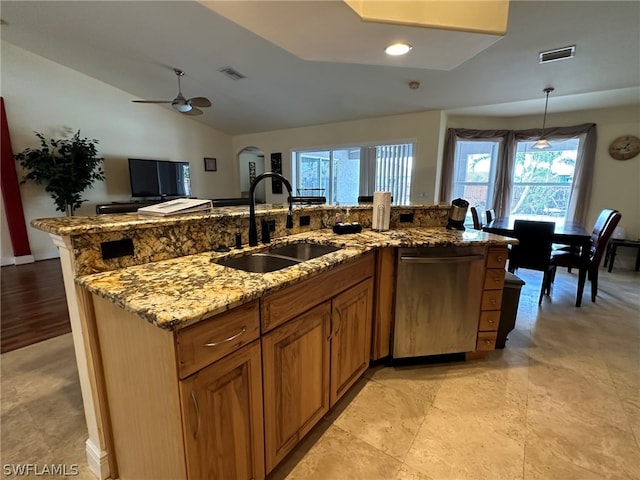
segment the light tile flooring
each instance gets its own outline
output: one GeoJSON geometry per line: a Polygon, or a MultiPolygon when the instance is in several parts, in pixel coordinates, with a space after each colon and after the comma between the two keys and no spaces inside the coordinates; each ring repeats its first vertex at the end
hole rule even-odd
{"type": "MultiPolygon", "coordinates": [[[[601,273],[601,285],[597,303],[590,303],[587,291],[582,308],[574,309],[575,277],[559,270],[551,300],[545,298],[540,308],[537,303],[541,274],[524,270],[517,273],[528,283],[522,289],[516,329],[510,334],[506,348],[475,361],[390,368],[372,367],[331,413],[271,475],[273,479],[453,480],[640,479],[640,274],[623,270],[601,273]]],[[[93,479],[84,456],[85,427],[70,334],[2,355],[2,464],[29,463],[79,464],[80,475],[72,478],[93,479]]]]}

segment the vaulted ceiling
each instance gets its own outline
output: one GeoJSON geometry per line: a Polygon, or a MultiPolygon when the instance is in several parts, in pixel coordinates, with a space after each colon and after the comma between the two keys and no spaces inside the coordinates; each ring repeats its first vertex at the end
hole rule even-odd
{"type": "MultiPolygon", "coordinates": [[[[510,116],[542,113],[545,87],[554,86],[548,112],[640,104],[640,1],[510,1],[506,34],[474,33],[366,22],[342,1],[135,1],[2,1],[1,36],[8,42],[90,76],[131,94],[131,99],[174,99],[178,89],[173,67],[186,71],[181,87],[185,97],[206,96],[214,103],[197,119],[231,135],[428,110],[443,110],[458,114],[510,116]],[[576,44],[576,58],[539,65],[539,52],[576,44]],[[411,42],[413,49],[405,58],[386,58],[381,52],[392,38],[411,42]],[[235,81],[219,71],[229,66],[246,77],[235,81]],[[409,89],[412,80],[420,83],[419,89],[409,89]]],[[[131,104],[133,108],[160,108],[149,105],[131,104]]]]}

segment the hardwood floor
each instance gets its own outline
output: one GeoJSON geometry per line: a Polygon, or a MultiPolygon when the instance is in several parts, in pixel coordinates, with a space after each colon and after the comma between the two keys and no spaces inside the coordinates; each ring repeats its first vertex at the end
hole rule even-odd
{"type": "Polygon", "coordinates": [[[4,353],[67,333],[71,331],[60,262],[59,258],[21,265],[2,267],[0,271],[1,289],[0,352],[4,353]]]}

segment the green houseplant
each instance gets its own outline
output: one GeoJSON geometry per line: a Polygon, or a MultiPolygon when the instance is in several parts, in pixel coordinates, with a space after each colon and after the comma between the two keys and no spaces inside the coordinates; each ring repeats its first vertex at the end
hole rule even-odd
{"type": "Polygon", "coordinates": [[[28,171],[21,180],[21,185],[31,180],[38,184],[44,185],[46,190],[54,200],[56,206],[56,210],[64,212],[68,215],[73,215],[75,210],[86,200],[82,198],[81,193],[88,188],[92,188],[93,181],[105,179],[102,167],[103,158],[97,156],[96,145],[99,141],[94,139],[81,138],[79,129],[71,139],[46,140],[43,134],[34,132],[40,141],[41,148],[37,149],[28,148],[15,155],[15,159],[20,162],[21,167],[28,171]]]}

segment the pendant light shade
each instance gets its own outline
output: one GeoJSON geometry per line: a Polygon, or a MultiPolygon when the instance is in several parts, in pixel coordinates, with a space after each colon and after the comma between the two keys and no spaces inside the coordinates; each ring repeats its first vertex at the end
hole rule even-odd
{"type": "Polygon", "coordinates": [[[554,91],[554,87],[546,87],[543,91],[546,95],[545,107],[544,112],[543,121],[540,138],[536,142],[533,146],[533,148],[540,149],[546,149],[551,147],[548,141],[545,137],[545,131],[546,119],[548,103],[549,94],[554,91]]]}

